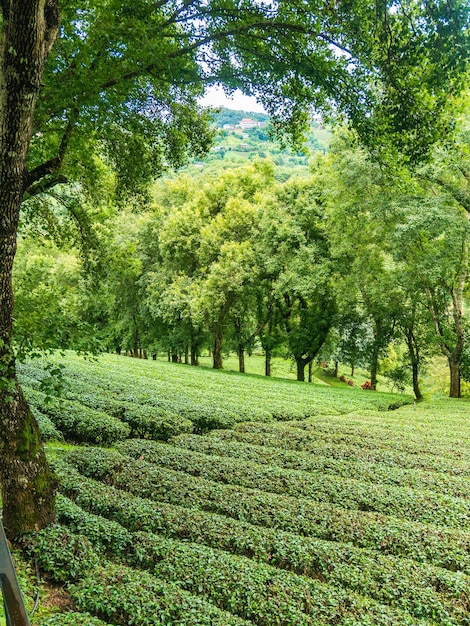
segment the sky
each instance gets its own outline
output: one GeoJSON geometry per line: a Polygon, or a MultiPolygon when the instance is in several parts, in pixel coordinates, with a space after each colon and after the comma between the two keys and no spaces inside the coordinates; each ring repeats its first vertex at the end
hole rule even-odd
{"type": "Polygon", "coordinates": [[[199,100],[200,104],[207,106],[219,107],[220,106],[235,110],[240,110],[250,112],[265,112],[261,104],[258,103],[254,97],[244,95],[240,90],[236,90],[230,98],[226,96],[221,87],[209,87],[206,92],[205,96],[199,100]]]}

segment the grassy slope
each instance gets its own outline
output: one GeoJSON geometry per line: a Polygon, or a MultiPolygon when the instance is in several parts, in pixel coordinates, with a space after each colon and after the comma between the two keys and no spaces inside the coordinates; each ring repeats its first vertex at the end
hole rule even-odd
{"type": "MultiPolygon", "coordinates": [[[[212,407],[223,407],[232,415],[244,416],[251,406],[264,421],[253,425],[234,420],[232,429],[213,430],[200,435],[183,432],[166,443],[132,439],[116,444],[118,452],[47,444],[62,481],[58,520],[69,530],[41,540],[39,553],[43,568],[64,585],[72,578],[84,578],[70,592],[80,611],[90,611],[111,624],[129,624],[132,606],[138,607],[137,624],[165,623],[207,623],[306,624],[467,624],[470,599],[470,517],[469,511],[470,439],[468,403],[442,399],[388,412],[375,410],[390,403],[390,396],[349,388],[312,385],[164,363],[144,362],[109,356],[99,362],[86,363],[76,357],[68,359],[68,371],[84,402],[93,403],[98,396],[117,402],[137,404],[152,409],[170,403],[195,418],[199,407],[205,415],[212,407]],[[102,601],[103,588],[112,589],[125,577],[127,597],[119,586],[119,600],[102,601]],[[159,589],[159,604],[146,597],[142,587],[159,589]],[[91,541],[86,550],[73,548],[80,533],[91,541]],[[272,421],[274,416],[293,421],[272,421]]],[[[33,369],[24,370],[25,382],[34,386],[33,369]]],[[[70,624],[86,623],[80,615],[70,624]]]]}

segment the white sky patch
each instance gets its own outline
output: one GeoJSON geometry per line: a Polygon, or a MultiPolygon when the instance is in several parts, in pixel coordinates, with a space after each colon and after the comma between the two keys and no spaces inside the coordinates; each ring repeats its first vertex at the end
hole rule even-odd
{"type": "Polygon", "coordinates": [[[223,107],[234,110],[240,110],[250,112],[265,112],[263,107],[254,97],[245,95],[238,89],[229,97],[225,94],[222,88],[214,86],[208,88],[204,96],[199,99],[199,103],[204,106],[223,107]]]}

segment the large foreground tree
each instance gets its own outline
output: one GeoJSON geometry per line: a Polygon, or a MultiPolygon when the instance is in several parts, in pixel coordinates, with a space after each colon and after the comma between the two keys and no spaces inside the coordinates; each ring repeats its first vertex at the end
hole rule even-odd
{"type": "Polygon", "coordinates": [[[417,1],[324,0],[264,2],[239,0],[84,0],[0,0],[1,47],[0,51],[0,440],[2,493],[5,524],[11,536],[48,523],[54,516],[54,483],[39,442],[39,434],[16,380],[12,330],[13,298],[11,277],[22,201],[29,198],[29,209],[35,211],[34,199],[68,180],[95,190],[102,166],[115,170],[118,193],[138,189],[167,164],[179,165],[189,155],[206,151],[210,138],[207,117],[200,112],[196,99],[206,84],[219,83],[257,95],[278,123],[297,133],[312,106],[343,110],[364,138],[376,142],[378,136],[399,139],[397,146],[415,160],[422,155],[448,122],[445,105],[450,95],[459,91],[468,60],[468,3],[463,0],[417,1]]]}

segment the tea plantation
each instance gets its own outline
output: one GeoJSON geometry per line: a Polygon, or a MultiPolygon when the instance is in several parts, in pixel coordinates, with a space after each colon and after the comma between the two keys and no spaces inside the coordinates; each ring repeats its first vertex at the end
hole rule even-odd
{"type": "Polygon", "coordinates": [[[39,420],[51,462],[60,480],[56,525],[28,538],[27,549],[35,555],[47,579],[65,587],[73,603],[69,613],[43,614],[32,623],[42,625],[214,625],[307,626],[337,625],[470,625],[470,421],[467,403],[442,399],[413,406],[411,397],[217,372],[188,366],[107,356],[91,362],[69,355],[61,361],[66,373],[61,398],[55,397],[44,362],[36,361],[21,367],[22,384],[39,420]]]}

